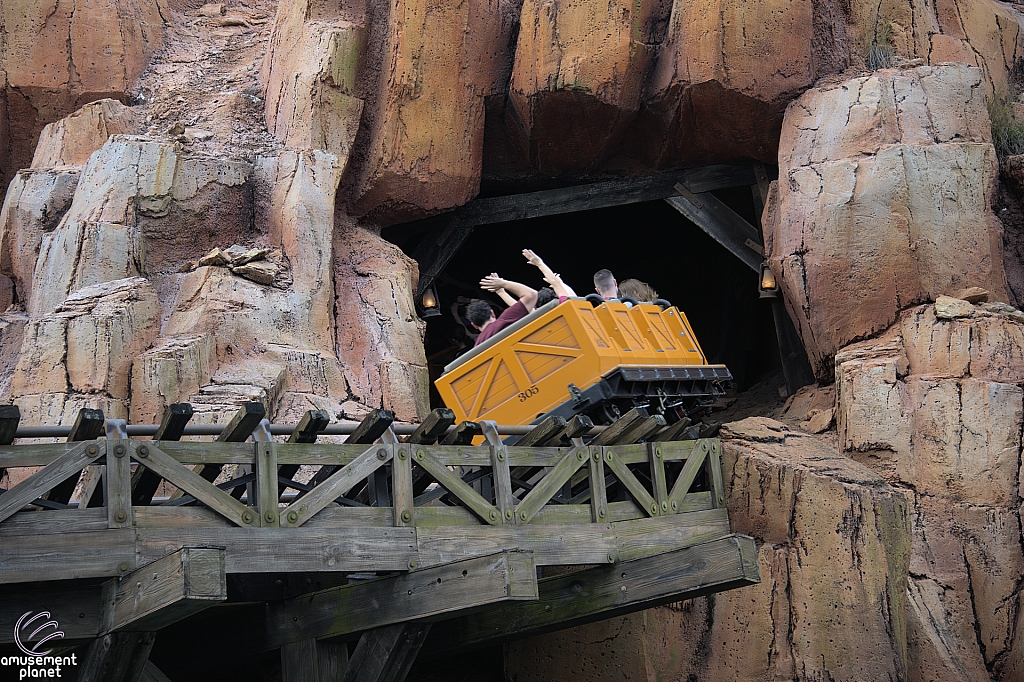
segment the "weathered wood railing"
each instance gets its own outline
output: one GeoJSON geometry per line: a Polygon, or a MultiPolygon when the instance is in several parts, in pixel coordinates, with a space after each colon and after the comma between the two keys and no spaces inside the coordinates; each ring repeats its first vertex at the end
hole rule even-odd
{"type": "Polygon", "coordinates": [[[431,638],[433,651],[450,651],[758,582],[754,541],[730,533],[721,468],[721,443],[715,438],[692,438],[694,431],[635,410],[585,443],[588,420],[546,421],[527,432],[515,446],[503,444],[494,423],[453,425],[452,413],[440,409],[401,439],[383,410],[370,415],[340,444],[316,442],[330,415],[310,411],[284,442],[274,442],[260,405],[248,404],[220,431],[216,442],[180,441],[192,409],[173,405],[151,440],[130,439],[125,423],[86,409],[62,443],[12,445],[17,418],[0,409],[0,470],[33,471],[0,495],[0,646],[10,642],[7,620],[46,608],[70,641],[89,642],[88,660],[105,666],[120,647],[144,663],[155,632],[181,650],[203,650],[202,642],[218,639],[217,662],[279,647],[286,680],[308,679],[288,672],[309,655],[348,654],[321,640],[363,634],[352,661],[360,661],[360,647],[390,646],[393,655],[410,664],[434,621],[446,620],[431,638]],[[332,576],[314,597],[286,598],[257,574],[332,576]],[[255,605],[212,610],[197,621],[190,616],[229,599],[226,576],[236,574],[237,600],[255,605]],[[537,579],[538,566],[591,565],[571,578],[537,579]],[[350,585],[349,573],[363,576],[350,585]]]}

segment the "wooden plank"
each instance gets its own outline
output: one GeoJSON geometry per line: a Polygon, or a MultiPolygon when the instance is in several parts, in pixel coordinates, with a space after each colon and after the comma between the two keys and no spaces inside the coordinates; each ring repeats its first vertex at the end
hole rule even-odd
{"type": "MultiPolygon", "coordinates": [[[[394,413],[388,410],[376,409],[369,412],[360,423],[346,439],[346,444],[370,444],[376,442],[391,426],[394,420],[394,413]]],[[[334,474],[338,470],[337,466],[324,465],[313,477],[310,482],[312,486],[317,486],[334,474]]]]}
{"type": "Polygon", "coordinates": [[[273,527],[279,525],[279,496],[281,492],[278,479],[279,471],[277,459],[277,443],[271,442],[259,442],[255,444],[256,454],[255,470],[256,474],[256,500],[258,511],[264,527],[273,527]]]}
{"type": "MultiPolygon", "coordinates": [[[[310,410],[305,413],[289,437],[287,443],[302,443],[306,444],[313,443],[317,440],[319,434],[330,424],[331,416],[327,410],[310,410]]],[[[288,479],[292,479],[299,468],[299,463],[280,465],[278,471],[279,476],[288,479]]],[[[281,482],[278,486],[278,496],[284,493],[287,486],[281,482]]]]}
{"type": "Polygon", "coordinates": [[[574,447],[524,498],[518,507],[516,513],[516,522],[522,524],[528,523],[536,514],[561,488],[588,460],[591,452],[585,447],[574,447]]]}
{"type": "Polygon", "coordinates": [[[187,547],[136,569],[122,578],[110,581],[104,586],[100,635],[118,631],[150,632],[158,630],[226,600],[225,550],[218,548],[205,548],[187,547]]]}
{"type": "Polygon", "coordinates": [[[633,408],[592,439],[588,444],[592,446],[614,445],[621,437],[632,429],[638,424],[647,419],[649,415],[645,408],[633,408]]]}
{"type": "Polygon", "coordinates": [[[439,462],[423,447],[418,447],[414,455],[416,462],[432,476],[447,490],[456,497],[486,523],[493,525],[499,525],[503,522],[504,518],[497,508],[489,503],[478,493],[453,472],[439,462]]]}
{"type": "Polygon", "coordinates": [[[348,650],[346,642],[322,641],[310,639],[287,644],[281,647],[282,682],[335,682],[342,677],[348,665],[348,650]]]}
{"type": "Polygon", "coordinates": [[[689,196],[671,197],[664,200],[671,205],[754,271],[759,272],[761,263],[764,259],[761,239],[756,229],[718,198],[709,193],[688,193],[689,196]]]}
{"type": "Polygon", "coordinates": [[[662,447],[656,443],[648,443],[647,445],[649,468],[651,475],[654,501],[658,504],[659,509],[662,514],[667,514],[669,510],[667,479],[663,456],[662,447]]]}
{"type": "Polygon", "coordinates": [[[566,420],[562,417],[556,415],[552,415],[545,418],[528,433],[517,440],[514,444],[518,447],[541,445],[559,435],[565,430],[566,424],[566,420]]]}
{"type": "Polygon", "coordinates": [[[709,542],[611,566],[601,566],[541,580],[539,586],[540,596],[537,601],[506,603],[487,610],[462,616],[436,624],[424,651],[431,659],[445,657],[494,642],[536,635],[630,613],[652,607],[758,583],[757,549],[753,540],[747,536],[731,535],[709,542]]]}
{"type": "MultiPolygon", "coordinates": [[[[226,443],[224,442],[238,443],[246,441],[265,417],[266,409],[262,403],[256,402],[244,402],[237,412],[235,413],[216,438],[216,442],[226,443]]],[[[223,464],[205,464],[195,468],[195,472],[204,480],[212,483],[220,474],[223,468],[223,464]]],[[[175,500],[182,495],[182,490],[178,490],[170,497],[175,500]]]]}
{"type": "MultiPolygon", "coordinates": [[[[183,435],[185,427],[193,416],[193,406],[188,403],[177,403],[166,406],[160,424],[152,439],[156,441],[179,441],[183,435]]],[[[152,471],[144,467],[138,467],[132,481],[132,504],[137,506],[150,504],[157,490],[162,479],[152,471]]]]}
{"type": "Polygon", "coordinates": [[[344,675],[340,678],[341,682],[403,682],[431,628],[431,623],[405,623],[390,626],[363,634],[356,646],[344,675]]]}
{"type": "Polygon", "coordinates": [[[378,527],[347,527],[343,532],[330,528],[275,528],[198,527],[194,528],[137,528],[137,557],[140,562],[152,561],[184,547],[210,546],[226,548],[225,567],[227,573],[359,572],[366,571],[406,571],[410,561],[416,561],[416,531],[412,528],[378,527]]]}
{"type": "MultiPolygon", "coordinates": [[[[79,411],[67,440],[69,442],[76,442],[92,440],[97,438],[103,433],[104,417],[102,410],[84,408],[79,411]]],[[[66,505],[70,500],[79,480],[79,472],[74,472],[71,476],[59,482],[43,495],[39,495],[44,499],[66,505]]]]}
{"type": "Polygon", "coordinates": [[[478,423],[467,421],[463,421],[444,437],[441,442],[442,445],[469,445],[475,437],[482,434],[482,430],[478,423]]]}
{"type": "Polygon", "coordinates": [[[666,426],[666,421],[662,415],[652,415],[647,418],[634,423],[632,427],[627,430],[612,443],[607,443],[610,445],[619,445],[635,443],[645,440],[659,431],[666,426]]]}
{"type": "Polygon", "coordinates": [[[100,605],[101,591],[99,586],[47,586],[15,584],[11,585],[0,585],[0,645],[13,644],[17,621],[26,613],[48,613],[45,619],[56,621],[64,635],[61,645],[97,638],[100,627],[100,605]]]}
{"type": "Polygon", "coordinates": [[[692,426],[692,419],[684,417],[657,434],[653,439],[655,442],[663,442],[680,440],[685,438],[687,434],[687,430],[692,426]]]}
{"type": "Polygon", "coordinates": [[[652,516],[659,516],[660,506],[634,475],[616,456],[613,448],[603,448],[603,461],[613,472],[620,482],[629,492],[637,502],[640,507],[644,509],[652,516]]]}
{"type": "Polygon", "coordinates": [[[131,457],[141,465],[152,469],[159,475],[178,487],[179,491],[191,495],[207,506],[239,526],[260,526],[261,518],[250,509],[217,488],[198,473],[177,462],[152,443],[131,442],[131,457]]]}
{"type": "Polygon", "coordinates": [[[537,599],[536,568],[529,552],[503,552],[418,571],[329,589],[268,605],[265,648],[272,648],[311,638],[326,638],[369,630],[400,622],[435,617],[510,600],[537,599]]]}
{"type": "Polygon", "coordinates": [[[299,527],[310,518],[333,502],[337,498],[343,496],[375,470],[390,461],[394,451],[390,446],[377,445],[367,449],[350,464],[337,471],[310,491],[279,512],[280,526],[299,527]]]}
{"type": "Polygon", "coordinates": [[[456,420],[454,412],[447,408],[437,408],[430,413],[415,430],[412,434],[402,440],[407,443],[429,445],[437,442],[438,438],[444,435],[447,430],[456,420]]]}
{"type": "Polygon", "coordinates": [[[687,459],[669,495],[668,501],[671,512],[676,512],[683,496],[687,494],[701,468],[710,449],[710,441],[706,439],[700,439],[695,444],[693,450],[687,459]]]}
{"type": "Polygon", "coordinates": [[[101,531],[70,533],[61,536],[47,535],[23,535],[6,537],[0,545],[0,580],[4,583],[15,583],[117,576],[126,573],[136,566],[135,533],[130,529],[114,529],[101,531]]]}
{"type": "Polygon", "coordinates": [[[661,173],[639,177],[608,180],[562,188],[473,200],[462,206],[440,216],[384,228],[388,238],[393,239],[402,236],[437,230],[438,226],[454,220],[456,224],[484,225],[626,204],[664,199],[676,195],[675,184],[682,183],[692,192],[702,192],[754,184],[756,180],[749,164],[721,164],[661,173]]]}
{"type": "Polygon", "coordinates": [[[93,641],[81,658],[78,678],[79,682],[139,682],[155,640],[156,634],[152,632],[143,633],[135,632],[118,632],[103,636],[93,641]]]}
{"type": "Polygon", "coordinates": [[[106,503],[108,526],[112,528],[125,528],[133,526],[131,495],[131,463],[129,453],[130,440],[108,440],[107,446],[106,465],[103,480],[105,489],[104,496],[106,503]]]}
{"type": "Polygon", "coordinates": [[[593,428],[593,423],[591,419],[585,415],[576,415],[567,422],[566,426],[562,432],[541,445],[556,446],[570,443],[575,438],[581,437],[593,428]]]}
{"type": "Polygon", "coordinates": [[[14,536],[47,534],[60,535],[71,533],[103,530],[107,528],[107,516],[105,507],[83,510],[70,508],[62,510],[48,510],[44,515],[32,510],[17,513],[0,523],[0,539],[14,536]]]}
{"type": "Polygon", "coordinates": [[[393,522],[395,526],[405,526],[414,524],[415,518],[412,460],[412,451],[407,445],[400,445],[395,448],[395,454],[392,460],[392,484],[394,493],[393,514],[393,522]]]}
{"type": "Polygon", "coordinates": [[[604,460],[602,450],[598,448],[587,448],[590,498],[591,505],[591,520],[595,523],[603,523],[611,521],[608,515],[607,493],[604,472],[604,460]]]}
{"type": "Polygon", "coordinates": [[[486,439],[491,451],[491,467],[496,505],[505,522],[515,522],[515,500],[513,496],[508,448],[503,444],[497,429],[497,423],[491,420],[484,420],[480,422],[486,439]]]}
{"type": "Polygon", "coordinates": [[[715,438],[711,443],[711,448],[706,459],[706,464],[712,487],[712,502],[715,508],[722,508],[726,506],[724,483],[721,462],[721,441],[715,438]]]}
{"type": "Polygon", "coordinates": [[[36,472],[4,493],[0,494],[0,522],[8,518],[33,500],[42,496],[69,479],[77,481],[78,472],[104,455],[106,451],[106,444],[98,442],[83,443],[73,448],[42,469],[36,472]]]}

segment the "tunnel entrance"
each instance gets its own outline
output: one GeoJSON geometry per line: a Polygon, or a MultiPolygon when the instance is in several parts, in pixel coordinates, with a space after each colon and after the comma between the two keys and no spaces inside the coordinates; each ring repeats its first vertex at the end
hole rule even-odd
{"type": "MultiPolygon", "coordinates": [[[[504,308],[498,297],[479,289],[479,279],[492,272],[539,289],[544,284],[536,268],[528,264],[521,254],[522,248],[533,248],[581,297],[593,291],[593,272],[608,267],[620,282],[632,277],[645,282],[686,314],[710,364],[726,364],[733,374],[735,389],[743,392],[764,379],[782,374],[786,345],[792,358],[794,335],[789,321],[784,319],[783,354],[776,328],[781,306],[759,296],[759,274],[723,246],[720,235],[713,237],[665,200],[657,199],[475,225],[460,240],[456,231],[457,221],[436,221],[430,230],[389,229],[384,232],[418,260],[437,296],[439,314],[428,317],[425,346],[430,371],[432,407],[442,404],[432,385],[445,365],[472,347],[475,334],[462,317],[466,303],[480,297],[504,308]],[[439,244],[441,256],[423,256],[432,252],[424,247],[439,244]]],[[[712,195],[749,226],[758,225],[759,204],[749,185],[712,189],[701,196],[712,195]]]]}

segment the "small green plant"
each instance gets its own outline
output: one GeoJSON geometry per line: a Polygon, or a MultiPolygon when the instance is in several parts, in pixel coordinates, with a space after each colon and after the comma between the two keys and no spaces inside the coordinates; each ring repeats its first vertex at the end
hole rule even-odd
{"type": "Polygon", "coordinates": [[[993,142],[1000,162],[1011,156],[1024,154],[1024,117],[1018,118],[1014,105],[1024,88],[1024,59],[1018,57],[1010,72],[1006,89],[987,98],[987,106],[990,119],[993,142]]]}
{"type": "Polygon", "coordinates": [[[892,42],[892,27],[891,23],[887,22],[877,31],[876,37],[871,43],[868,54],[868,66],[871,71],[892,67],[895,63],[896,54],[892,42]]]}

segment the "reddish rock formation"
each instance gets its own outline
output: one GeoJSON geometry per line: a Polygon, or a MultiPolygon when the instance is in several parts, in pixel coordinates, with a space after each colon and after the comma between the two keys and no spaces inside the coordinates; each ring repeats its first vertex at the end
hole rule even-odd
{"type": "Polygon", "coordinates": [[[1002,303],[974,305],[969,316],[946,319],[937,318],[934,305],[904,311],[898,323],[879,338],[846,347],[836,357],[839,445],[854,458],[866,464],[908,495],[914,528],[908,615],[909,679],[1019,680],[1024,672],[1024,620],[1021,616],[1021,580],[1024,576],[1024,544],[1019,517],[1021,494],[1021,431],[1024,420],[1024,314],[1002,303]]]}
{"type": "Polygon", "coordinates": [[[776,274],[818,378],[830,379],[832,355],[843,345],[885,330],[904,307],[973,285],[988,289],[1000,301],[1007,297],[1003,270],[1001,225],[991,210],[998,171],[985,108],[981,71],[961,64],[888,71],[805,92],[788,110],[781,144],[780,179],[765,221],[766,254],[776,274]]]}
{"type": "Polygon", "coordinates": [[[523,682],[549,680],[553,657],[572,679],[678,680],[693,679],[724,680],[904,680],[908,669],[906,642],[907,569],[912,531],[905,497],[868,469],[844,457],[812,437],[789,431],[783,424],[763,418],[750,418],[724,427],[723,469],[729,488],[727,501],[733,530],[753,536],[758,541],[761,584],[623,618],[511,644],[506,655],[506,675],[523,682]],[[584,669],[567,663],[577,659],[589,661],[584,669]]]}
{"type": "Polygon", "coordinates": [[[129,2],[118,0],[104,3],[64,0],[43,4],[22,0],[5,2],[0,11],[4,49],[0,54],[0,89],[5,107],[0,108],[1,129],[5,134],[0,134],[0,183],[6,187],[15,170],[29,166],[40,132],[44,126],[74,111],[84,103],[103,98],[128,99],[151,54],[163,45],[163,20],[156,0],[129,2]]]}

